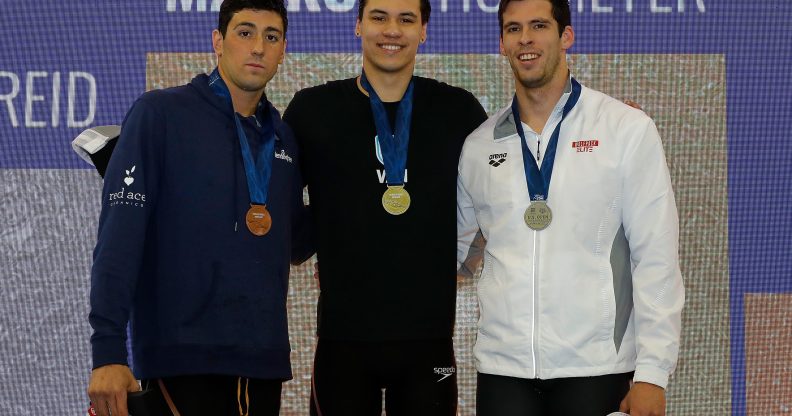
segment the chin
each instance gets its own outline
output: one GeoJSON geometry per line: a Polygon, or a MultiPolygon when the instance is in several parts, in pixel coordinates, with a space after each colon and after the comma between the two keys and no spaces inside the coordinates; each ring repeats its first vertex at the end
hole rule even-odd
{"type": "Polygon", "coordinates": [[[261,90],[266,87],[267,82],[263,80],[258,80],[254,82],[249,82],[242,85],[240,85],[240,88],[245,91],[252,92],[256,92],[261,90]]]}
{"type": "Polygon", "coordinates": [[[410,62],[383,62],[372,62],[377,70],[381,72],[390,73],[396,73],[404,71],[409,68],[410,62]]]}
{"type": "Polygon", "coordinates": [[[526,76],[518,72],[517,79],[522,86],[526,88],[536,88],[541,87],[545,85],[549,82],[551,78],[543,76],[526,76]]]}

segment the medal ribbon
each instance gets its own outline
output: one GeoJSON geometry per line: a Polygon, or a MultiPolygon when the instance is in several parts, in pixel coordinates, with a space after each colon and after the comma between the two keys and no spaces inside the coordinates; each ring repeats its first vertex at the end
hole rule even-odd
{"type": "MultiPolygon", "coordinates": [[[[258,153],[257,164],[254,160],[247,136],[242,125],[239,114],[234,113],[235,122],[246,174],[251,203],[259,205],[266,205],[268,198],[268,193],[274,157],[275,136],[274,127],[267,102],[267,106],[260,106],[257,112],[265,116],[259,117],[263,130],[262,136],[263,140],[258,153]]],[[[230,93],[227,86],[220,76],[216,68],[210,76],[209,86],[216,95],[226,99],[228,103],[232,105],[230,93]]]]}
{"type": "Polygon", "coordinates": [[[519,106],[516,93],[513,100],[512,111],[517,131],[521,139],[522,155],[527,185],[530,197],[532,201],[538,201],[542,200],[546,201],[549,195],[549,191],[560,130],[563,121],[567,115],[576,104],[580,96],[581,90],[581,85],[573,78],[571,79],[572,91],[563,109],[562,118],[553,132],[547,147],[545,156],[540,170],[536,160],[527,145],[519,114],[519,106]]]}
{"type": "Polygon", "coordinates": [[[414,83],[412,79],[397,108],[395,131],[391,127],[387,112],[383,103],[367,79],[364,70],[361,76],[361,84],[368,93],[376,127],[378,139],[382,153],[383,164],[385,168],[387,184],[393,186],[403,185],[407,159],[407,153],[411,123],[413,100],[414,83]]]}

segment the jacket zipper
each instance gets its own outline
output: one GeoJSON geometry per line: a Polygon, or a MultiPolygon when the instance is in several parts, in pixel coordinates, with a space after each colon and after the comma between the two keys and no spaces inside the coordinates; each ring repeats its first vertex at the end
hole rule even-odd
{"type": "Polygon", "coordinates": [[[537,354],[538,340],[538,335],[537,326],[538,322],[537,315],[538,310],[537,303],[538,298],[537,291],[538,286],[537,283],[538,259],[538,231],[533,231],[534,235],[534,257],[532,272],[532,293],[533,299],[532,308],[533,306],[532,321],[531,347],[532,351],[533,378],[538,378],[539,374],[537,354]]]}
{"type": "MultiPolygon", "coordinates": [[[[539,334],[538,327],[539,323],[538,316],[538,285],[537,281],[539,262],[539,231],[533,230],[534,238],[534,255],[533,268],[532,272],[533,276],[532,283],[533,288],[532,293],[533,298],[532,329],[532,351],[533,373],[533,378],[538,379],[540,377],[538,353],[539,341],[539,334]]],[[[542,135],[539,133],[537,140],[537,163],[540,167],[542,160],[540,156],[542,139],[542,135]]]]}

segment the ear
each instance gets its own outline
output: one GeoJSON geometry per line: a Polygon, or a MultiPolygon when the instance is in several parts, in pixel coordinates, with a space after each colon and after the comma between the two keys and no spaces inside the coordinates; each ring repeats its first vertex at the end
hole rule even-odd
{"type": "Polygon", "coordinates": [[[571,48],[574,43],[575,38],[574,29],[570,26],[566,26],[563,31],[561,35],[561,45],[562,49],[566,51],[571,48]]]}
{"type": "Polygon", "coordinates": [[[223,36],[218,29],[214,29],[212,33],[212,42],[214,51],[217,57],[220,58],[223,52],[223,36]]]}
{"type": "Polygon", "coordinates": [[[427,30],[428,22],[422,24],[422,28],[420,40],[421,38],[425,42],[427,38],[427,30]]]}
{"type": "Polygon", "coordinates": [[[499,51],[502,56],[507,56],[504,46],[503,42],[503,38],[502,33],[499,39],[499,51]]]}

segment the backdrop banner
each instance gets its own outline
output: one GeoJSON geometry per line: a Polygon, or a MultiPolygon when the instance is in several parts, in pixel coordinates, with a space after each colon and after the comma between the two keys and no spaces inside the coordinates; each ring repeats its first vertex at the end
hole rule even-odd
{"type": "MultiPolygon", "coordinates": [[[[682,269],[687,291],[680,362],[668,390],[669,415],[781,414],[792,411],[792,346],[789,342],[792,308],[792,91],[792,1],[754,2],[739,0],[570,0],[576,39],[569,59],[574,76],[583,84],[621,99],[636,100],[658,125],[668,160],[680,212],[682,269]]],[[[87,317],[91,259],[100,205],[101,177],[71,149],[71,141],[86,128],[121,123],[132,102],[144,91],[182,84],[216,65],[210,42],[221,0],[37,0],[1,0],[0,9],[0,125],[0,378],[0,414],[84,414],[87,407],[86,387],[91,368],[87,317]]],[[[416,72],[470,90],[490,114],[507,103],[513,93],[512,74],[504,58],[499,55],[498,0],[433,0],[427,42],[420,47],[416,72]]],[[[360,41],[354,35],[358,4],[355,0],[287,0],[289,16],[287,58],[267,90],[268,96],[281,112],[298,89],[357,74],[361,68],[360,41]]],[[[295,379],[285,385],[282,412],[289,415],[307,415],[318,291],[312,278],[313,260],[292,269],[289,294],[290,335],[295,379]]],[[[475,373],[471,351],[478,317],[474,279],[459,281],[456,340],[461,415],[475,415],[475,373]]]]}

